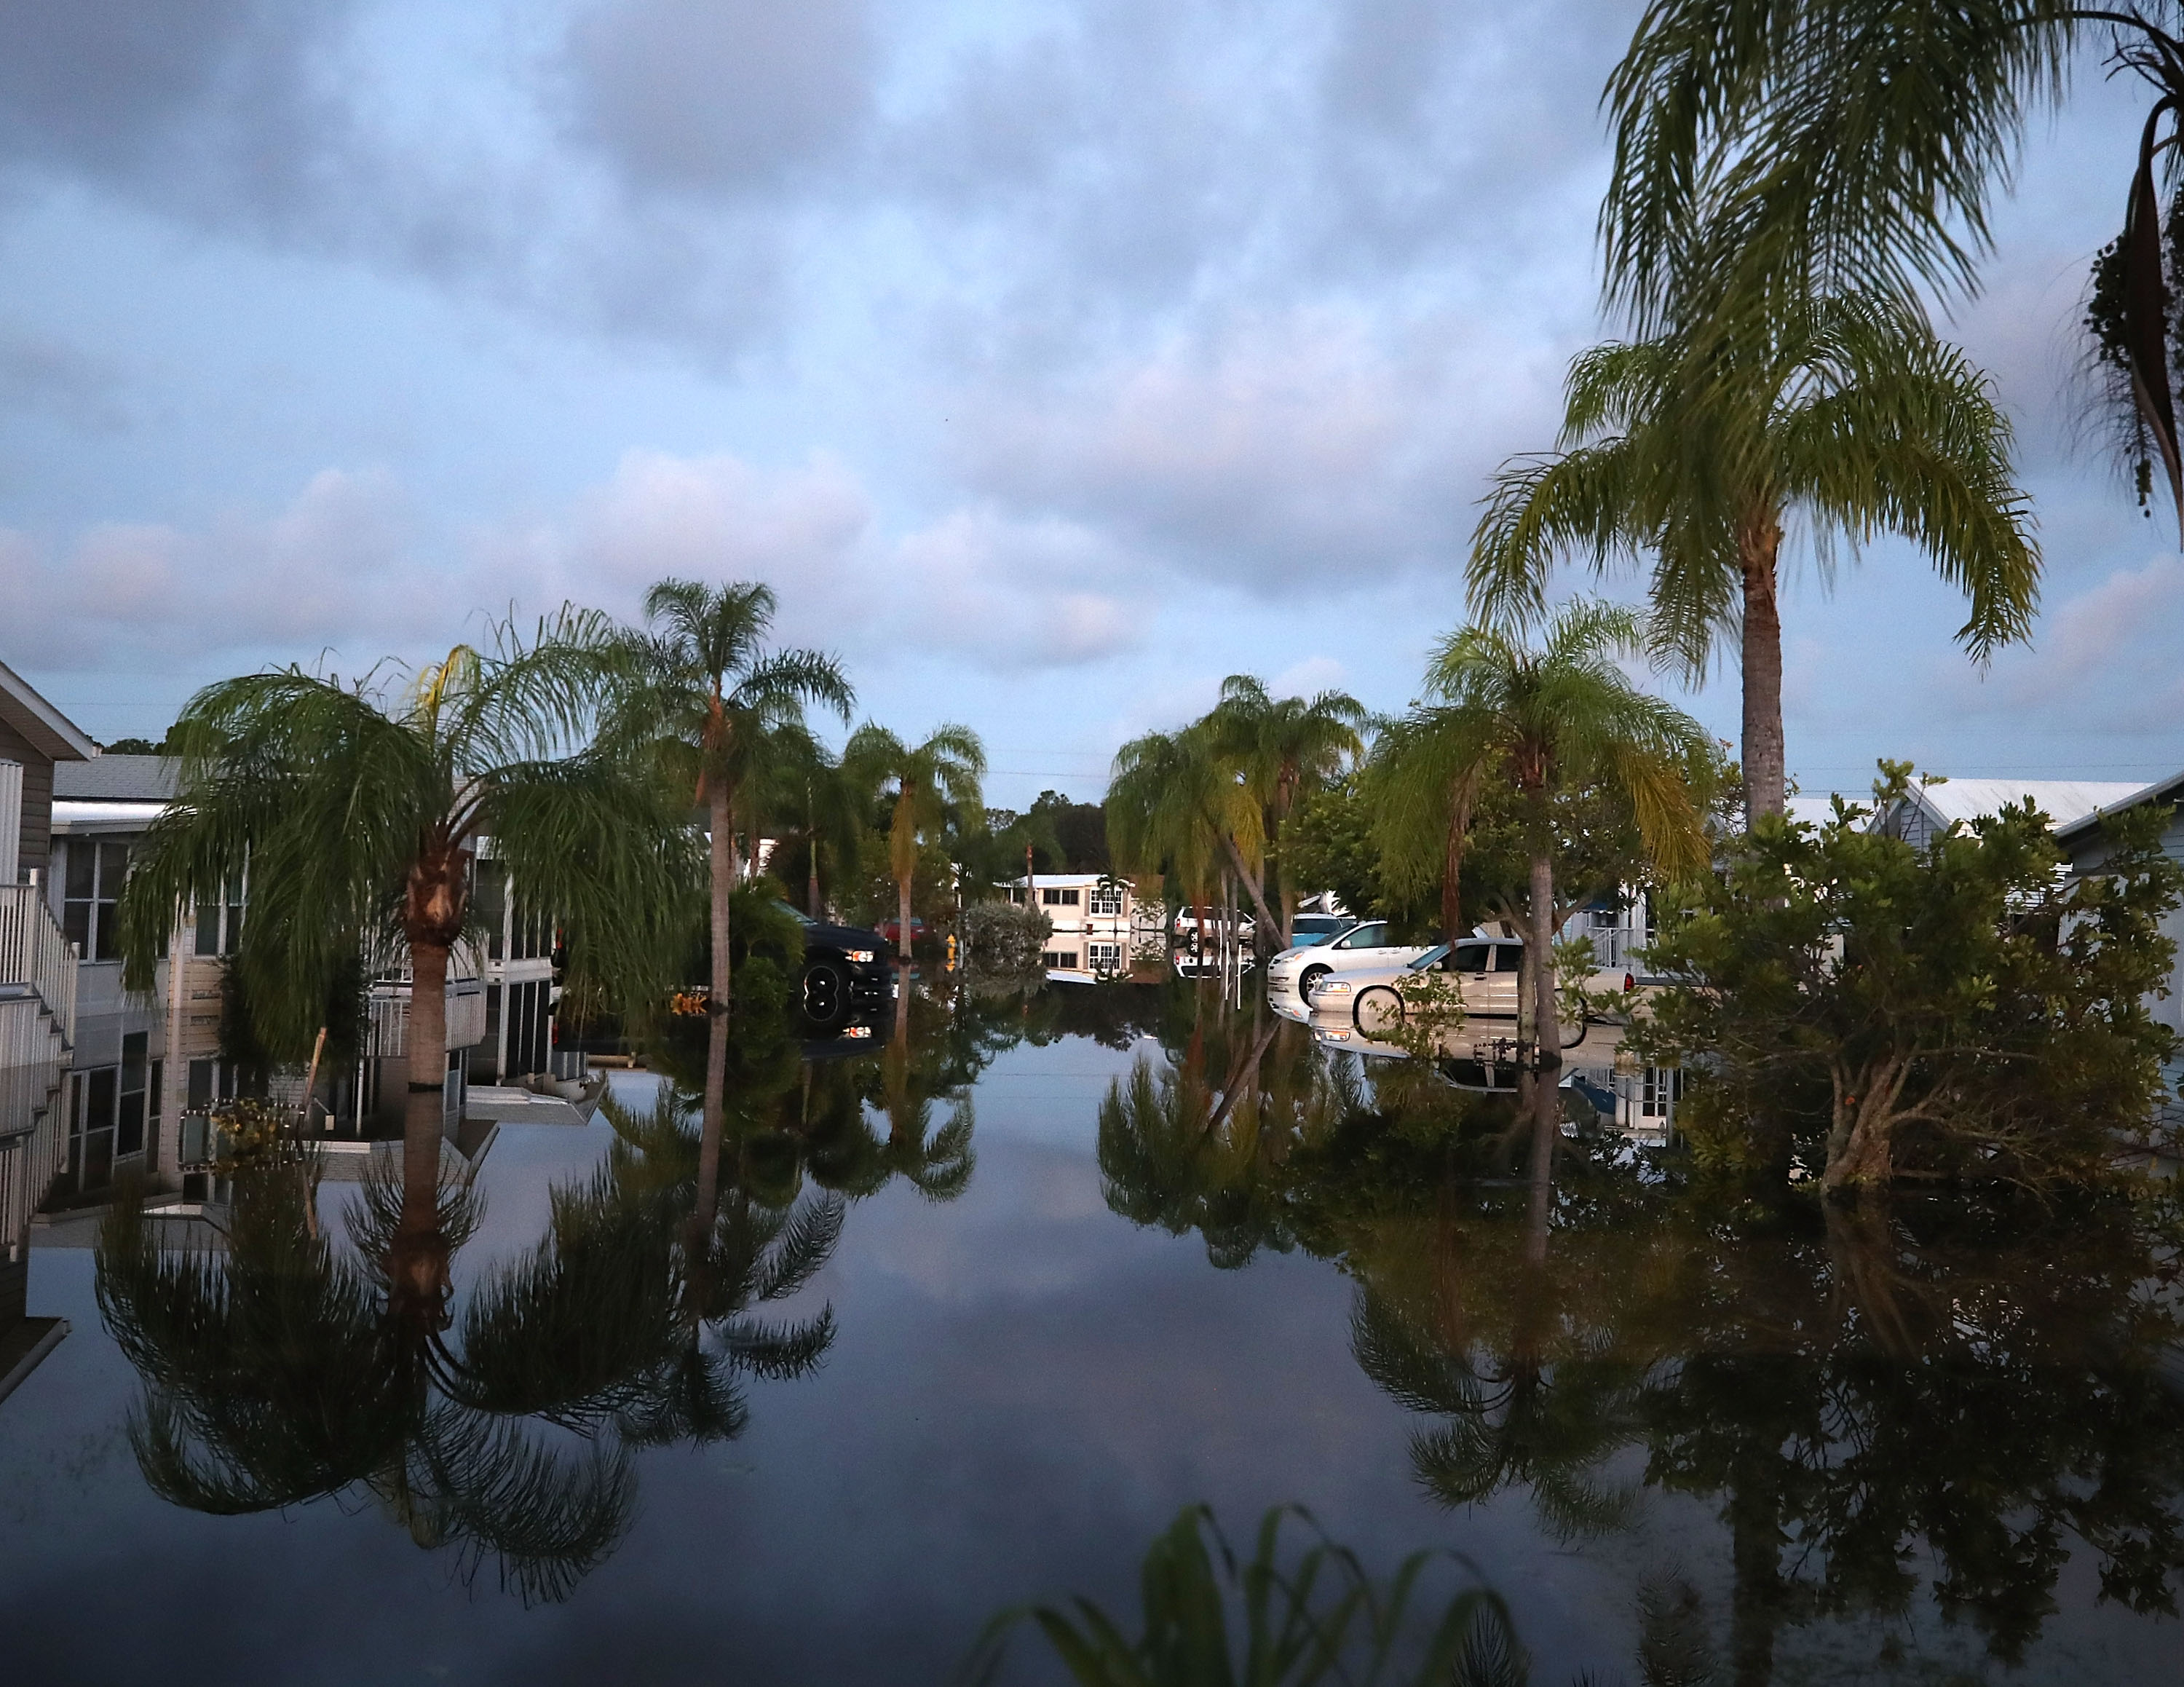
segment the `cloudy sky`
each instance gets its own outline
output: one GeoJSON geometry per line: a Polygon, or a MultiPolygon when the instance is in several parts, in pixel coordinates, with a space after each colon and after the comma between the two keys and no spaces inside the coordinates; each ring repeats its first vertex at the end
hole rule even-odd
{"type": "MultiPolygon", "coordinates": [[[[1402,0],[0,0],[0,654],[98,736],[158,732],[196,685],[275,661],[341,671],[443,649],[493,615],[579,601],[625,615],[661,574],[768,579],[782,595],[781,637],[842,653],[868,712],[909,732],[956,718],[985,735],[1003,803],[1052,786],[1092,796],[1121,738],[1202,709],[1230,671],[1401,706],[1434,637],[1461,618],[1460,555],[1486,476],[1505,455],[1550,443],[1566,359],[1600,332],[1592,229],[1606,159],[1596,98],[1639,6],[1402,0]]],[[[1964,611],[1914,556],[1878,549],[1825,592],[1800,571],[1786,613],[1790,760],[1807,789],[1860,788],[1884,753],[1957,773],[2149,779],[2184,762],[2184,565],[2084,437],[2072,335],[2086,259],[2116,223],[2142,105],[2088,62],[2063,114],[2032,136],[1983,298],[1953,321],[2016,416],[2048,566],[2037,644],[1975,671],[1950,642],[1964,611]]],[[[1724,676],[1691,699],[1709,726],[1733,737],[1736,693],[1724,676]]]]}

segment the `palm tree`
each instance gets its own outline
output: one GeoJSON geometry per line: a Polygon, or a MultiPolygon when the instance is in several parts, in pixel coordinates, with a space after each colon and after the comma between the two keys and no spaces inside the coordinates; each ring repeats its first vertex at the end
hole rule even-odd
{"type": "Polygon", "coordinates": [[[703,1100],[698,1223],[710,1226],[722,1136],[731,993],[731,898],[742,875],[737,838],[738,828],[760,824],[751,800],[756,789],[797,760],[811,741],[803,729],[805,705],[814,701],[833,707],[847,723],[855,696],[837,659],[805,649],[767,653],[761,648],[777,604],[774,592],[762,583],[733,582],[717,587],[670,578],[656,583],[646,595],[646,619],[663,628],[638,643],[649,671],[646,686],[632,700],[676,785],[705,810],[710,840],[710,962],[708,1055],[703,1100]]]}
{"type": "Polygon", "coordinates": [[[829,877],[838,883],[857,858],[858,841],[865,823],[866,802],[840,759],[806,731],[786,727],[781,730],[784,754],[762,799],[762,807],[783,825],[786,835],[801,843],[805,851],[806,912],[814,919],[823,918],[822,857],[829,877]]]}
{"type": "Polygon", "coordinates": [[[595,732],[601,711],[629,676],[627,645],[599,616],[566,610],[527,642],[504,624],[485,649],[460,645],[396,693],[287,669],[220,682],[194,695],[172,731],[182,760],[176,800],[148,830],[122,899],[125,971],[132,988],[143,988],[176,921],[247,870],[250,913],[235,964],[261,1044],[273,1050],[306,1049],[334,980],[368,946],[406,944],[410,972],[404,1166],[415,1293],[428,1299],[444,1289],[446,1262],[426,1222],[438,1183],[447,1062],[445,989],[451,948],[468,933],[474,855],[485,838],[532,905],[553,910],[583,966],[633,1001],[651,999],[664,983],[659,967],[692,866],[682,816],[638,760],[595,732]]]}
{"type": "Polygon", "coordinates": [[[911,894],[920,839],[937,838],[954,813],[975,815],[983,811],[981,787],[987,760],[978,736],[967,727],[944,723],[918,745],[907,745],[890,730],[868,723],[852,735],[843,760],[867,791],[892,799],[892,813],[889,832],[889,867],[898,888],[898,954],[905,967],[911,956],[911,894]]]}
{"type": "Polygon", "coordinates": [[[2181,182],[2156,181],[2184,120],[2184,42],[2172,34],[2178,8],[2085,8],[2062,0],[1963,0],[1942,8],[1868,0],[1653,0],[1605,92],[1616,131],[1615,165],[1600,218],[1609,296],[1646,334],[1691,318],[1692,293],[1732,296],[1749,305],[1864,289],[1916,309],[1925,295],[1976,291],[1976,260],[1992,247],[1987,209],[1996,188],[2008,188],[2026,121],[2036,109],[2060,101],[2074,54],[2092,28],[2104,27],[2113,68],[2136,71],[2154,95],[2122,207],[2122,234],[2095,259],[2086,324],[2137,468],[2142,503],[2159,454],[2184,523],[2184,482],[2170,370],[2184,347],[2170,298],[2180,278],[2163,256],[2181,182]]]}
{"type": "Polygon", "coordinates": [[[1465,783],[1492,777],[1507,780],[1518,798],[1524,821],[1529,871],[1529,928],[1525,947],[1536,1043],[1542,1061],[1555,1061],[1559,1048],[1552,943],[1556,928],[1552,805],[1558,793],[1591,785],[1611,787],[1627,800],[1650,855],[1669,872],[1696,869],[1706,862],[1706,840],[1684,771],[1703,761],[1708,741],[1697,723],[1670,704],[1637,690],[1613,660],[1639,649],[1643,637],[1637,618],[1626,610],[1596,603],[1570,607],[1547,625],[1543,649],[1529,650],[1501,631],[1476,626],[1462,629],[1442,642],[1426,675],[1427,704],[1416,713],[1412,726],[1445,737],[1452,776],[1465,783]]]}
{"type": "Polygon", "coordinates": [[[1151,732],[1126,743],[1117,751],[1105,806],[1110,851],[1118,868],[1134,872],[1167,871],[1180,881],[1193,906],[1200,933],[1205,933],[1206,894],[1224,865],[1250,889],[1261,922],[1269,931],[1282,927],[1267,905],[1258,870],[1263,855],[1264,816],[1209,717],[1176,733],[1151,732]]]}
{"type": "Polygon", "coordinates": [[[1280,853],[1284,828],[1298,800],[1339,777],[1346,763],[1363,752],[1362,733],[1370,718],[1363,705],[1346,693],[1327,690],[1310,698],[1274,698],[1255,676],[1236,675],[1223,682],[1220,701],[1211,718],[1215,738],[1238,766],[1247,788],[1268,813],[1265,828],[1278,864],[1281,947],[1290,946],[1299,894],[1280,853]]]}
{"type": "Polygon", "coordinates": [[[1971,615],[1958,636],[1981,661],[1999,644],[2029,635],[2041,565],[2024,496],[2012,482],[2010,429],[1984,377],[1907,309],[1861,298],[1834,298],[1736,322],[1715,316],[1638,343],[1609,343],[1580,355],[1569,372],[1561,453],[1513,460],[1499,474],[1474,537],[1468,585],[1474,613],[1520,625],[1541,612],[1545,576],[1558,552],[1587,554],[1596,573],[1649,553],[1655,649],[1696,680],[1707,671],[1719,637],[1741,628],[1745,779],[1749,814],[1780,813],[1786,799],[1777,563],[1786,524],[1800,518],[1814,530],[1824,571],[1837,536],[1856,546],[1885,532],[1912,539],[1970,599],[1971,615]]]}

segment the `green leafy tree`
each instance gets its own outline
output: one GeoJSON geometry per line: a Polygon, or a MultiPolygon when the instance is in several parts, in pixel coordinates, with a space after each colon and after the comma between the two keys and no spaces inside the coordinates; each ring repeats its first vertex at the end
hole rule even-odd
{"type": "Polygon", "coordinates": [[[1651,558],[1652,649],[1695,681],[1703,677],[1724,633],[1738,637],[1743,693],[1742,757],[1749,814],[1781,813],[1786,793],[1778,565],[1786,528],[1800,521],[1814,533],[1824,571],[1838,539],[1857,547],[1885,532],[1911,539],[1970,599],[1971,614],[1958,636],[1981,661],[1998,645],[2028,636],[2037,596],[2040,556],[2011,465],[2011,430],[1985,378],[1957,350],[1937,341],[1914,310],[1863,297],[1832,297],[1811,303],[1775,300],[1739,318],[1703,314],[1640,343],[1607,343],[1580,355],[1569,373],[1560,451],[1511,461],[1500,471],[1473,538],[1468,588],[1476,612],[1521,626],[1543,612],[1545,581],[1557,556],[1576,552],[1600,574],[1628,560],[1651,558]]]}
{"type": "Polygon", "coordinates": [[[1362,754],[1368,713],[1353,697],[1330,690],[1307,698],[1274,698],[1256,676],[1235,675],[1224,681],[1219,702],[1207,722],[1223,753],[1234,763],[1245,787],[1265,810],[1262,827],[1279,874],[1279,905],[1281,947],[1290,946],[1301,882],[1289,867],[1284,845],[1286,827],[1299,801],[1338,778],[1346,766],[1362,754]]]}
{"type": "Polygon", "coordinates": [[[844,763],[867,793],[876,793],[889,807],[888,862],[897,891],[898,954],[905,963],[911,956],[912,888],[922,844],[937,842],[953,822],[959,830],[966,816],[983,816],[982,786],[987,760],[978,736],[967,727],[945,723],[917,745],[908,744],[889,730],[868,722],[853,735],[844,753],[844,763]]]}
{"type": "MultiPolygon", "coordinates": [[[[1718,1159],[1781,1168],[1799,1162],[1830,1191],[1879,1186],[1901,1177],[2002,1179],[2035,1186],[2103,1180],[2123,1144],[2146,1140],[2175,1038],[2147,1007],[2165,985],[2174,954],[2160,923],[2184,894],[2184,871],[2160,850],[2162,813],[2127,810],[2109,821],[2108,858],[2100,873],[2066,885],[2045,819],[2030,806],[1940,835],[1925,849],[1863,829],[1855,808],[1819,827],[1769,821],[1739,848],[1719,877],[1694,880],[1664,906],[1651,964],[1680,983],[1661,996],[1642,1040],[1659,1058],[1691,1057],[1694,1139],[1718,1159]]],[[[1884,804],[1903,793],[1904,768],[1875,788],[1884,804]]]]}
{"type": "Polygon", "coordinates": [[[638,730],[647,732],[670,782],[705,811],[709,835],[710,933],[710,1039],[703,1105],[705,1162],[700,1173],[698,1221],[709,1223],[705,1196],[717,1185],[732,985],[732,897],[743,872],[738,844],[738,830],[757,831],[759,799],[791,769],[811,774],[811,738],[804,730],[804,710],[812,702],[834,708],[847,722],[854,695],[836,658],[812,650],[766,651],[762,647],[777,606],[775,593],[763,583],[733,582],[716,587],[671,578],[655,584],[646,597],[646,618],[659,630],[632,644],[643,659],[644,683],[627,705],[638,730]]]}
{"type": "Polygon", "coordinates": [[[177,799],[147,831],[121,903],[125,977],[141,990],[177,920],[247,871],[250,913],[236,961],[259,1044],[276,1058],[301,1062],[338,980],[362,950],[387,957],[396,939],[405,946],[410,974],[404,1184],[416,1221],[411,1269],[421,1296],[444,1285],[445,1254],[435,1252],[429,1217],[438,1183],[447,1060],[445,990],[451,949],[470,932],[473,860],[485,838],[532,905],[553,910],[586,971],[638,1003],[660,994],[660,965],[692,867],[682,817],[644,761],[597,731],[602,711],[632,676],[627,644],[598,616],[567,610],[528,640],[504,625],[484,649],[460,645],[399,690],[339,683],[293,668],[217,682],[192,697],[171,734],[181,754],[177,799]]]}
{"type": "Polygon", "coordinates": [[[1529,933],[1524,948],[1535,1041],[1544,1056],[1560,1048],[1552,947],[1556,927],[1555,799],[1558,793],[1596,786],[1619,791],[1652,860],[1670,874],[1703,865],[1707,841],[1691,780],[1707,766],[1708,743],[1697,724],[1673,706],[1637,689],[1613,660],[1639,647],[1640,625],[1629,611],[1602,604],[1580,605],[1565,610],[1548,625],[1541,649],[1529,649],[1502,632],[1476,626],[1462,629],[1442,642],[1427,673],[1426,701],[1398,730],[1436,742],[1431,778],[1458,790],[1477,790],[1490,777],[1503,782],[1517,799],[1527,862],[1529,933]]]}

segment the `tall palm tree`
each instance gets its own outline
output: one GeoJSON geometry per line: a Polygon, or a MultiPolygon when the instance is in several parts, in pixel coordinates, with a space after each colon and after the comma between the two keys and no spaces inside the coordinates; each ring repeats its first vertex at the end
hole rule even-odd
{"type": "Polygon", "coordinates": [[[764,810],[805,849],[806,910],[814,920],[823,916],[822,868],[837,882],[855,862],[867,805],[840,758],[808,732],[784,727],[782,734],[784,754],[762,798],[764,810]]]}
{"type": "Polygon", "coordinates": [[[708,1057],[703,1097],[698,1224],[710,1228],[722,1131],[731,990],[731,899],[741,875],[738,829],[758,825],[753,793],[798,758],[811,740],[803,731],[805,707],[814,702],[834,708],[846,724],[855,699],[837,659],[808,649],[766,652],[762,647],[777,604],[772,590],[762,583],[732,582],[718,587],[671,578],[655,584],[646,595],[646,619],[660,629],[638,643],[648,670],[646,685],[632,699],[674,784],[705,809],[709,834],[710,954],[708,1057]]]}
{"type": "Polygon", "coordinates": [[[2180,278],[2163,253],[2181,183],[2163,161],[2184,124],[2184,50],[2173,0],[2127,8],[2081,7],[2064,0],[1965,0],[1940,8],[1907,0],[1652,0],[1606,92],[1616,134],[1615,165],[1600,218],[1609,297],[1647,334],[1691,318],[1691,295],[1727,291],[1747,305],[1864,289],[1914,309],[1926,294],[1976,292],[1976,263],[1992,246],[1987,212],[1996,191],[2008,189],[2028,118],[2061,98],[2075,54],[2089,39],[2109,48],[2111,68],[2133,70],[2153,94],[2127,192],[2119,193],[2122,233],[2095,259],[2086,323],[2139,470],[2142,503],[2159,454],[2184,523],[2184,483],[2170,374],[2184,342],[2170,298],[2180,278]],[[1720,236],[1693,241],[1702,225],[1720,236]]]}
{"type": "Polygon", "coordinates": [[[176,921],[247,870],[250,913],[235,964],[262,1044],[274,1050],[305,1049],[333,980],[366,946],[395,938],[406,945],[410,970],[404,1168],[416,1293],[428,1298],[444,1287],[446,1259],[432,1244],[428,1219],[438,1183],[447,1063],[446,983],[451,949],[469,933],[474,855],[486,838],[531,905],[553,910],[583,966],[633,1001],[652,997],[664,983],[658,968],[692,867],[682,816],[638,760],[597,732],[602,711],[630,677],[627,646],[599,616],[566,610],[527,640],[504,624],[484,649],[460,645],[399,690],[340,683],[292,668],[225,681],[197,693],[172,730],[181,759],[177,799],[148,829],[122,899],[125,967],[132,987],[142,988],[176,921]]]}
{"type": "Polygon", "coordinates": [[[1706,838],[1686,781],[1686,769],[1702,763],[1708,741],[1697,723],[1668,703],[1636,689],[1613,660],[1641,647],[1641,626],[1631,612],[1612,605],[1580,604],[1549,622],[1541,649],[1528,649],[1499,629],[1468,626],[1442,641],[1427,672],[1425,704],[1418,712],[1449,743],[1451,772],[1461,782],[1494,777],[1507,780],[1518,795],[1524,818],[1529,885],[1529,933],[1524,947],[1536,1043],[1543,1062],[1559,1059],[1552,944],[1556,926],[1552,805],[1558,793],[1591,785],[1612,787],[1627,800],[1649,852],[1658,866],[1670,872],[1694,870],[1706,862],[1706,838]]]}
{"type": "Polygon", "coordinates": [[[1204,933],[1207,895],[1224,866],[1249,888],[1264,928],[1282,928],[1267,905],[1258,869],[1264,854],[1264,815],[1209,717],[1175,733],[1151,732],[1125,743],[1117,752],[1105,805],[1110,852],[1118,868],[1133,872],[1167,871],[1180,881],[1204,933]]]}
{"type": "Polygon", "coordinates": [[[2025,496],[2012,480],[2010,428],[1983,376],[1905,307],[1845,296],[1731,321],[1718,315],[1637,343],[1609,343],[1580,354],[1569,371],[1561,452],[1513,460],[1500,471],[1474,537],[1468,586],[1474,612],[1519,624],[1541,612],[1545,577],[1560,552],[1585,554],[1596,571],[1650,555],[1655,650],[1696,680],[1708,671],[1719,637],[1735,631],[1741,639],[1744,766],[1749,814],[1780,813],[1786,793],[1778,571],[1785,526],[1798,518],[1813,530],[1824,574],[1838,537],[1855,547],[1884,532],[1910,538],[1970,599],[1970,615],[1958,636],[1981,661],[1999,644],[2029,635],[2041,568],[2025,496]]]}
{"type": "Polygon", "coordinates": [[[978,816],[983,810],[981,786],[986,770],[985,751],[977,734],[962,725],[943,724],[919,744],[909,745],[888,729],[869,722],[852,735],[843,760],[867,791],[892,801],[889,835],[889,867],[898,889],[898,954],[905,966],[910,958],[912,886],[920,840],[938,838],[953,814],[978,816]]]}
{"type": "Polygon", "coordinates": [[[1240,674],[1224,680],[1219,703],[1211,718],[1215,738],[1236,762],[1247,788],[1266,810],[1265,829],[1278,866],[1281,947],[1290,944],[1299,892],[1280,849],[1285,825],[1298,800],[1339,777],[1346,764],[1362,754],[1368,712],[1346,692],[1323,691],[1309,699],[1272,696],[1261,679],[1240,674]]]}

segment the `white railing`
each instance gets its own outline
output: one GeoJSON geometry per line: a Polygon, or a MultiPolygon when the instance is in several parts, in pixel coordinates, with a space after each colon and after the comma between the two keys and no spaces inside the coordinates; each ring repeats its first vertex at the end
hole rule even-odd
{"type": "MultiPolygon", "coordinates": [[[[405,1057],[410,1002],[409,985],[382,983],[374,984],[368,999],[368,1034],[365,1051],[368,1056],[390,1059],[405,1057]]],[[[483,990],[474,980],[450,980],[446,991],[447,1047],[450,1050],[471,1047],[484,1038],[486,1033],[486,1003],[483,990]]]]}
{"type": "Polygon", "coordinates": [[[65,938],[39,888],[35,885],[0,885],[0,991],[25,991],[36,998],[58,1029],[64,1045],[74,1045],[78,959],[75,946],[65,938]]]}

